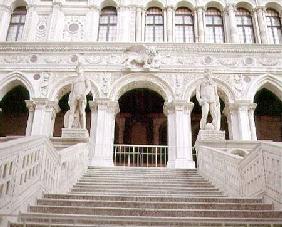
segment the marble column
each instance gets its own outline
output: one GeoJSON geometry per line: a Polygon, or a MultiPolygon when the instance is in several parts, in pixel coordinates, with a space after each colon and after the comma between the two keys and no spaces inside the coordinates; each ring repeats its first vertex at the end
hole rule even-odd
{"type": "Polygon", "coordinates": [[[172,6],[168,6],[166,10],[167,20],[167,42],[173,42],[173,37],[174,29],[173,22],[174,8],[172,6]]]}
{"type": "Polygon", "coordinates": [[[136,31],[136,42],[141,42],[142,40],[142,9],[141,7],[137,7],[136,10],[136,29],[135,27],[136,31]]]}
{"type": "Polygon", "coordinates": [[[105,98],[106,99],[96,99],[90,102],[89,103],[91,110],[91,124],[90,141],[91,147],[90,164],[94,166],[101,166],[106,167],[113,166],[113,144],[114,140],[115,118],[116,115],[119,111],[118,102],[115,102],[105,98]]]}
{"type": "Polygon", "coordinates": [[[51,17],[49,30],[48,35],[48,40],[51,41],[61,41],[64,27],[64,14],[61,8],[62,8],[62,3],[58,1],[59,2],[53,2],[53,5],[51,17]]]}
{"type": "Polygon", "coordinates": [[[255,131],[256,131],[254,120],[253,112],[255,108],[255,104],[249,101],[241,100],[231,104],[230,103],[231,118],[233,130],[233,139],[236,140],[256,140],[256,135],[255,131]]]}
{"type": "Polygon", "coordinates": [[[52,109],[55,104],[51,101],[45,98],[33,98],[32,100],[29,104],[31,105],[31,102],[32,102],[34,106],[34,112],[32,125],[31,130],[31,135],[39,135],[50,136],[50,131],[52,128],[52,124],[51,126],[52,120],[51,120],[52,115],[50,113],[50,109],[51,107],[52,109]]]}
{"type": "Polygon", "coordinates": [[[256,11],[258,22],[259,28],[259,32],[261,40],[261,41],[263,44],[267,44],[268,43],[267,34],[267,30],[265,14],[265,7],[258,7],[257,6],[256,11]]]}
{"type": "Polygon", "coordinates": [[[189,102],[183,101],[173,101],[175,102],[165,103],[164,108],[164,112],[167,116],[168,126],[168,159],[167,168],[195,168],[195,163],[192,156],[192,141],[191,118],[191,112],[193,108],[194,104],[189,102]]]}
{"type": "Polygon", "coordinates": [[[56,119],[56,115],[60,110],[60,109],[57,102],[53,101],[49,101],[46,107],[46,126],[45,131],[46,129],[46,135],[51,136],[53,136],[55,120],[56,119]]]}
{"type": "Polygon", "coordinates": [[[226,11],[228,14],[229,21],[230,37],[230,42],[233,43],[238,43],[238,34],[236,18],[235,13],[235,6],[230,4],[226,6],[226,11]]]}
{"type": "Polygon", "coordinates": [[[249,114],[249,122],[251,130],[251,139],[253,140],[257,140],[257,135],[256,130],[255,119],[254,112],[257,106],[257,104],[256,103],[252,103],[251,105],[250,103],[249,114]]]}
{"type": "Polygon", "coordinates": [[[0,41],[6,41],[7,34],[10,22],[11,15],[12,11],[10,7],[5,5],[0,5],[0,41]]]}
{"type": "Polygon", "coordinates": [[[35,106],[33,102],[34,101],[29,100],[25,100],[26,106],[28,108],[29,112],[27,123],[26,132],[26,136],[30,136],[32,131],[32,127],[34,116],[35,106]]]}
{"type": "Polygon", "coordinates": [[[197,9],[196,7],[197,16],[198,22],[197,20],[198,26],[198,33],[199,39],[198,37],[198,42],[203,43],[205,42],[205,31],[204,16],[204,12],[205,12],[203,7],[198,7],[197,9]]]}
{"type": "Polygon", "coordinates": [[[36,33],[36,28],[38,21],[38,15],[36,9],[37,8],[33,5],[31,5],[27,7],[27,11],[26,20],[24,28],[22,40],[25,41],[33,42],[35,41],[36,33]]]}
{"type": "Polygon", "coordinates": [[[86,20],[87,36],[87,40],[91,42],[99,40],[98,39],[98,32],[99,22],[100,10],[97,5],[91,4],[93,5],[89,5],[89,7],[88,11],[86,15],[86,20]]]}

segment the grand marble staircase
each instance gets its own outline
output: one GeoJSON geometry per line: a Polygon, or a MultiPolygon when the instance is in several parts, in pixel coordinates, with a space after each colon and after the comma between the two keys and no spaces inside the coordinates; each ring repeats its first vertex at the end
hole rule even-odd
{"type": "Polygon", "coordinates": [[[263,204],[261,199],[241,198],[229,198],[198,174],[196,170],[177,170],[150,168],[94,168],[90,167],[84,175],[68,194],[45,194],[42,198],[37,200],[37,204],[29,207],[29,211],[21,215],[18,221],[9,225],[12,227],[42,227],[48,226],[57,227],[65,227],[74,226],[78,227],[87,226],[270,226],[274,227],[282,226],[282,211],[274,211],[272,204],[263,204]]]}

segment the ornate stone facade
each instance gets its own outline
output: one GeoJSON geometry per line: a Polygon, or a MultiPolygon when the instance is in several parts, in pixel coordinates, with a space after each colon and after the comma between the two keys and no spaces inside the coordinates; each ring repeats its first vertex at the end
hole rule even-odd
{"type": "Polygon", "coordinates": [[[91,82],[91,92],[93,99],[91,106],[91,126],[90,139],[94,154],[92,164],[106,166],[112,165],[112,152],[115,118],[118,111],[118,100],[124,93],[135,88],[148,88],[160,94],[166,102],[164,107],[168,122],[169,166],[173,168],[195,167],[192,158],[191,119],[190,115],[193,107],[191,99],[195,94],[196,89],[203,80],[205,70],[211,70],[220,98],[224,101],[230,140],[256,140],[256,131],[254,119],[254,97],[257,91],[264,87],[270,90],[281,99],[282,95],[282,45],[269,44],[266,29],[266,8],[274,8],[280,12],[282,6],[279,1],[272,2],[266,1],[255,2],[225,1],[124,1],[67,1],[57,0],[49,1],[29,0],[25,2],[0,0],[0,100],[12,88],[21,84],[29,90],[30,98],[28,102],[29,112],[27,135],[41,135],[52,136],[56,114],[58,110],[58,100],[70,90],[70,85],[75,79],[77,62],[82,61],[85,75],[91,82]],[[183,43],[175,42],[175,27],[173,21],[176,9],[187,5],[195,14],[195,43],[183,43]],[[225,25],[225,43],[205,43],[204,11],[209,7],[217,7],[222,13],[225,25]],[[160,7],[164,15],[164,42],[145,42],[145,20],[146,10],[150,7],[160,7]],[[117,7],[117,34],[115,42],[97,42],[99,30],[99,16],[101,9],[108,6],[117,7]],[[251,11],[254,23],[255,44],[238,44],[238,34],[235,22],[234,9],[244,7],[251,11]],[[27,16],[23,31],[22,42],[5,42],[11,14],[16,7],[24,4],[27,8],[27,16]]]}

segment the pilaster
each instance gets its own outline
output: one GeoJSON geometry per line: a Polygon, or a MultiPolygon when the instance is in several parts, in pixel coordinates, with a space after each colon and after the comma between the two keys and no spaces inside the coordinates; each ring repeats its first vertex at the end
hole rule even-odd
{"type": "Polygon", "coordinates": [[[86,23],[87,31],[87,40],[90,41],[97,41],[98,39],[98,32],[99,22],[100,10],[97,5],[93,4],[89,4],[89,8],[87,14],[86,13],[87,25],[86,23]]]}
{"type": "Polygon", "coordinates": [[[238,36],[237,25],[235,13],[235,6],[231,4],[228,4],[225,10],[226,14],[227,13],[229,21],[229,29],[230,39],[231,43],[238,43],[238,36]]]}
{"type": "Polygon", "coordinates": [[[255,10],[256,12],[258,23],[259,28],[258,26],[261,41],[263,44],[267,44],[268,43],[267,34],[267,28],[266,24],[265,11],[266,11],[265,7],[257,7],[255,10]]]}
{"type": "Polygon", "coordinates": [[[198,42],[203,43],[205,42],[205,31],[204,18],[204,14],[205,10],[204,7],[197,7],[196,10],[197,16],[198,22],[197,20],[198,26],[197,25],[198,29],[198,42]]]}
{"type": "Polygon", "coordinates": [[[167,21],[167,42],[173,42],[173,38],[174,26],[174,20],[173,20],[175,12],[174,8],[172,6],[168,6],[166,9],[167,21]]]}
{"type": "Polygon", "coordinates": [[[53,2],[53,6],[52,10],[50,26],[48,34],[48,40],[51,41],[61,41],[62,37],[62,34],[64,26],[64,14],[62,10],[62,3],[59,1],[55,1],[57,2],[53,2]]]}
{"type": "Polygon", "coordinates": [[[131,7],[122,5],[118,9],[118,28],[117,33],[118,41],[125,42],[129,42],[130,40],[130,19],[131,21],[130,14],[130,8],[131,7]]]}
{"type": "Polygon", "coordinates": [[[195,164],[193,160],[192,153],[192,141],[191,118],[191,112],[193,108],[194,104],[189,102],[183,101],[173,101],[175,102],[165,103],[164,108],[164,112],[167,116],[168,124],[168,159],[167,168],[195,168],[195,164]]]}
{"type": "Polygon", "coordinates": [[[136,7],[136,29],[135,27],[136,31],[136,42],[141,42],[142,40],[142,8],[140,7],[136,7]]]}
{"type": "Polygon", "coordinates": [[[35,5],[31,5],[27,7],[27,11],[26,20],[23,33],[23,41],[27,41],[31,42],[35,41],[36,27],[36,26],[38,22],[38,15],[36,10],[36,6],[35,5]]]}
{"type": "Polygon", "coordinates": [[[11,7],[4,5],[0,5],[0,42],[2,41],[6,41],[7,34],[9,26],[12,11],[11,7]]]}
{"type": "Polygon", "coordinates": [[[89,103],[91,110],[91,123],[90,142],[92,147],[90,156],[91,160],[91,165],[96,166],[113,166],[113,144],[114,140],[115,118],[116,115],[119,111],[118,102],[115,102],[108,99],[95,99],[94,101],[90,101],[89,103]]]}

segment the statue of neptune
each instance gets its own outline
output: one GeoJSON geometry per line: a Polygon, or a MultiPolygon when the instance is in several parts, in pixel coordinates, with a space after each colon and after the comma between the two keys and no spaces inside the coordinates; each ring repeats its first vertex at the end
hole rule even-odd
{"type": "Polygon", "coordinates": [[[86,106],[86,95],[90,93],[91,87],[90,81],[86,78],[80,66],[78,66],[77,69],[78,76],[77,77],[73,82],[71,86],[71,92],[69,96],[69,100],[68,102],[70,109],[68,115],[68,123],[67,127],[70,128],[79,128],[86,129],[86,114],[85,110],[86,106]]]}
{"type": "Polygon", "coordinates": [[[217,93],[217,87],[211,77],[210,72],[207,72],[205,76],[205,80],[197,87],[196,92],[196,97],[199,103],[202,108],[202,117],[200,123],[200,129],[209,129],[220,130],[220,106],[219,97],[217,93]],[[207,119],[209,111],[210,111],[212,118],[212,124],[207,124],[207,119]]]}

